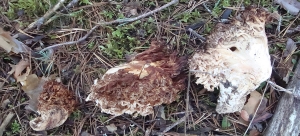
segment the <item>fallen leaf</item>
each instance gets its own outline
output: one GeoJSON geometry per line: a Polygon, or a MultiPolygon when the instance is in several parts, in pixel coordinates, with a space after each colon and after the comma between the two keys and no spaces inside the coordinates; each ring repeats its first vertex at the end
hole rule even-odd
{"type": "Polygon", "coordinates": [[[297,48],[296,44],[295,43],[292,39],[289,38],[286,43],[286,48],[283,53],[280,61],[277,67],[277,70],[280,77],[287,83],[289,82],[290,76],[292,72],[292,70],[294,66],[293,60],[294,58],[293,54],[297,48]]]}
{"type": "MultiPolygon", "coordinates": [[[[242,109],[248,113],[249,115],[254,114],[257,108],[258,104],[259,104],[262,97],[262,96],[259,92],[255,91],[254,91],[250,93],[250,98],[249,98],[247,103],[246,104],[242,109]]],[[[246,121],[248,121],[247,119],[246,121]]]]}
{"type": "Polygon", "coordinates": [[[11,37],[10,33],[5,31],[1,28],[0,29],[0,47],[2,48],[8,52],[12,52],[16,53],[23,52],[28,52],[32,50],[26,45],[16,39],[12,37],[11,37]]]}
{"type": "Polygon", "coordinates": [[[253,123],[258,123],[266,120],[270,118],[270,116],[271,118],[273,114],[266,112],[259,114],[256,116],[255,115],[255,120],[254,118],[253,123]]]}
{"type": "Polygon", "coordinates": [[[0,29],[0,47],[1,47],[8,52],[12,51],[13,48],[16,47],[16,44],[13,42],[12,37],[11,37],[9,32],[5,32],[1,27],[0,29]]]}
{"type": "Polygon", "coordinates": [[[300,9],[300,2],[299,2],[296,0],[275,0],[275,3],[279,4],[291,14],[293,15],[297,15],[300,9]]]}
{"type": "MultiPolygon", "coordinates": [[[[23,78],[25,78],[24,75],[25,77],[24,73],[22,76],[22,71],[27,68],[30,64],[29,65],[29,60],[27,59],[23,59],[16,64],[17,65],[9,64],[11,67],[12,68],[11,71],[8,72],[8,74],[13,74],[14,72],[14,78],[18,80],[16,81],[19,82],[26,79],[23,78]]],[[[26,72],[28,71],[27,69],[26,72]]],[[[29,71],[30,73],[30,70],[29,71]]]]}
{"type": "Polygon", "coordinates": [[[252,129],[249,134],[249,136],[260,136],[261,134],[258,130],[254,129],[252,129]]]}
{"type": "Polygon", "coordinates": [[[38,99],[40,95],[43,90],[43,86],[45,85],[45,82],[49,79],[44,77],[40,78],[36,76],[38,75],[32,74],[26,77],[28,78],[24,81],[23,82],[22,90],[30,97],[29,104],[28,103],[27,108],[35,112],[37,111],[38,107],[38,99]]]}
{"type": "Polygon", "coordinates": [[[265,111],[267,103],[267,99],[266,98],[262,98],[262,96],[259,92],[255,91],[254,91],[250,93],[250,97],[247,102],[246,105],[244,105],[243,109],[240,114],[240,121],[244,123],[249,123],[250,119],[251,121],[253,117],[256,110],[257,108],[257,112],[252,124],[258,123],[267,119],[271,117],[273,115],[265,111]],[[261,103],[259,102],[261,101],[261,103]],[[260,105],[258,104],[260,103],[260,105]],[[258,106],[259,105],[259,108],[258,106]],[[242,119],[244,120],[241,120],[242,119]]]}
{"type": "Polygon", "coordinates": [[[1,108],[3,108],[3,109],[10,103],[11,103],[9,99],[5,99],[1,104],[1,108]]]}
{"type": "Polygon", "coordinates": [[[109,132],[113,132],[117,130],[117,126],[116,128],[115,124],[109,124],[111,125],[107,125],[106,128],[107,128],[109,132]]]}
{"type": "Polygon", "coordinates": [[[125,6],[124,10],[125,14],[127,17],[134,16],[138,15],[138,12],[137,11],[140,6],[140,2],[135,2],[137,1],[133,2],[128,2],[125,6]]]}

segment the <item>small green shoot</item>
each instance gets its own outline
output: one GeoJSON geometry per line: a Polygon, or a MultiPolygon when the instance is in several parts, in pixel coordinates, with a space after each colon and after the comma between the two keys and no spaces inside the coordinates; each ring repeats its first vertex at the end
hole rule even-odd
{"type": "Polygon", "coordinates": [[[11,125],[12,134],[13,132],[15,134],[20,133],[21,129],[21,125],[16,121],[18,120],[14,120],[12,124],[11,125]]]}
{"type": "Polygon", "coordinates": [[[223,130],[224,129],[228,129],[231,125],[230,121],[229,121],[227,116],[223,117],[221,126],[223,130]]]}

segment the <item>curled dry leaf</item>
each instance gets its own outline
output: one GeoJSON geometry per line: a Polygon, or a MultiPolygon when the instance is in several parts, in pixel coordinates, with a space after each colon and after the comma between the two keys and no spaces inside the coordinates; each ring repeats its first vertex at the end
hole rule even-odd
{"type": "Polygon", "coordinates": [[[275,2],[279,4],[285,9],[288,11],[289,11],[289,13],[293,15],[297,15],[300,9],[300,2],[296,0],[275,0],[275,2]]]}
{"type": "Polygon", "coordinates": [[[76,102],[74,93],[67,89],[60,83],[56,81],[52,80],[45,82],[45,84],[43,87],[43,91],[40,95],[38,101],[38,112],[41,116],[34,119],[30,121],[30,125],[33,130],[37,131],[41,131],[51,129],[57,127],[61,125],[66,121],[68,117],[75,108],[76,102]]]}
{"type": "Polygon", "coordinates": [[[106,127],[108,131],[113,133],[113,132],[117,130],[117,126],[116,128],[115,124],[109,124],[111,125],[106,125],[106,127]]]}
{"type": "Polygon", "coordinates": [[[27,77],[25,81],[23,81],[22,89],[30,98],[29,103],[30,104],[26,107],[33,111],[37,112],[38,104],[38,99],[40,95],[43,90],[44,83],[49,79],[44,77],[40,78],[36,76],[38,75],[32,74],[28,76],[27,77]]]}
{"type": "Polygon", "coordinates": [[[16,82],[21,82],[25,80],[26,80],[27,76],[29,75],[30,69],[28,66],[30,65],[29,62],[29,60],[27,59],[23,59],[16,64],[17,65],[9,64],[11,67],[12,68],[11,71],[8,72],[8,74],[13,74],[14,72],[14,78],[18,81],[16,82]],[[25,68],[26,69],[26,73],[24,74],[22,74],[22,72],[25,68]]]}
{"type": "Polygon", "coordinates": [[[268,12],[263,9],[253,7],[249,7],[228,24],[218,23],[215,29],[207,38],[207,48],[196,53],[193,56],[189,61],[190,63],[190,69],[195,75],[198,78],[196,82],[198,84],[203,84],[208,91],[212,91],[216,87],[220,87],[220,93],[216,110],[219,113],[230,113],[240,111],[243,107],[246,100],[246,96],[252,91],[253,91],[264,81],[270,77],[272,68],[271,65],[267,38],[265,32],[265,22],[269,20],[270,17],[268,12]]]}
{"type": "Polygon", "coordinates": [[[262,96],[259,92],[255,91],[254,91],[250,93],[250,96],[247,103],[244,106],[241,112],[241,116],[240,116],[244,121],[241,122],[248,123],[249,123],[250,119],[251,121],[255,113],[255,112],[257,108],[257,112],[255,117],[252,123],[253,124],[263,121],[271,117],[273,115],[265,111],[267,103],[267,99],[266,98],[262,98],[262,96]],[[260,105],[259,106],[260,101],[262,101],[260,105]],[[247,122],[244,122],[245,121],[247,122]]]}
{"type": "Polygon", "coordinates": [[[131,62],[119,65],[110,69],[104,74],[100,80],[95,80],[94,84],[91,88],[91,92],[85,101],[95,101],[97,105],[101,108],[102,112],[108,113],[114,115],[120,115],[124,113],[130,114],[137,113],[144,116],[153,113],[153,107],[165,103],[170,103],[176,100],[179,92],[185,88],[185,77],[182,71],[186,63],[186,57],[178,57],[176,52],[167,50],[166,45],[161,42],[153,41],[149,49],[133,57],[131,62]]]}
{"type": "MultiPolygon", "coordinates": [[[[262,98],[262,96],[259,92],[255,91],[254,91],[250,93],[250,98],[249,98],[247,103],[244,105],[243,110],[245,110],[250,116],[250,114],[254,114],[256,110],[258,105],[260,102],[262,98]]],[[[248,121],[247,119],[246,121],[248,121]]]]}
{"type": "Polygon", "coordinates": [[[281,59],[277,67],[277,70],[280,77],[282,77],[283,81],[285,81],[287,83],[289,82],[291,73],[292,73],[294,65],[296,65],[291,61],[296,57],[292,56],[295,51],[297,48],[296,44],[292,39],[288,38],[285,49],[283,52],[281,59]]]}
{"type": "Polygon", "coordinates": [[[15,52],[13,53],[26,52],[31,51],[31,49],[27,46],[21,42],[16,39],[12,37],[11,37],[10,33],[5,31],[1,28],[0,29],[0,47],[7,51],[8,52],[15,52]]]}

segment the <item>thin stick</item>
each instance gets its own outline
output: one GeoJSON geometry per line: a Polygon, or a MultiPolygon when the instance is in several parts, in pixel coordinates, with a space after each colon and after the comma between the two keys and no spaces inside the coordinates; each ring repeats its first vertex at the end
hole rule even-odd
{"type": "Polygon", "coordinates": [[[166,133],[167,132],[179,124],[185,121],[186,117],[185,115],[184,117],[183,117],[179,120],[175,122],[165,129],[162,133],[166,133]]]}
{"type": "Polygon", "coordinates": [[[189,28],[188,31],[192,33],[192,34],[198,38],[203,42],[204,41],[206,41],[206,37],[205,39],[204,37],[200,35],[191,28],[189,28]]]}
{"type": "Polygon", "coordinates": [[[121,116],[126,119],[135,125],[139,128],[145,133],[145,129],[135,122],[128,118],[123,115],[121,116]]]}
{"type": "Polygon", "coordinates": [[[76,5],[79,1],[80,0],[71,0],[73,1],[69,2],[65,8],[60,11],[63,12],[72,7],[76,5]]]}
{"type": "Polygon", "coordinates": [[[41,52],[51,49],[57,47],[61,46],[66,45],[76,44],[83,41],[96,29],[101,25],[97,25],[95,26],[83,37],[76,41],[67,42],[53,45],[45,48],[40,51],[41,52]]]}
{"type": "Polygon", "coordinates": [[[96,23],[97,25],[92,28],[85,36],[76,41],[67,42],[53,45],[43,49],[41,52],[48,50],[52,48],[54,48],[65,45],[77,44],[78,43],[85,40],[94,30],[101,26],[104,26],[119,23],[126,23],[135,21],[148,16],[164,9],[176,3],[178,3],[179,0],[172,0],[172,1],[154,10],[141,15],[133,18],[129,18],[119,19],[108,22],[104,22],[96,23]]]}
{"type": "Polygon", "coordinates": [[[263,99],[266,91],[268,87],[269,83],[268,81],[270,80],[268,79],[266,86],[264,90],[260,101],[253,116],[245,132],[243,136],[246,136],[246,134],[250,128],[251,125],[256,115],[260,105],[261,105],[263,99]]]}
{"type": "Polygon", "coordinates": [[[2,136],[4,131],[5,131],[6,126],[10,123],[11,119],[13,118],[15,114],[12,112],[10,112],[6,117],[4,121],[2,123],[0,127],[0,136],[2,136]]]}
{"type": "Polygon", "coordinates": [[[45,13],[45,15],[29,25],[27,29],[24,30],[26,31],[30,30],[36,27],[39,29],[40,27],[44,22],[46,20],[54,13],[60,8],[61,8],[63,4],[65,1],[66,0],[59,0],[57,4],[51,9],[45,13]]]}
{"type": "MultiPolygon", "coordinates": [[[[187,118],[189,115],[189,105],[190,107],[189,102],[189,98],[190,84],[190,70],[188,73],[188,83],[186,97],[186,106],[185,117],[187,118]]],[[[184,132],[186,135],[186,123],[187,125],[186,120],[185,118],[184,132]]]]}
{"type": "Polygon", "coordinates": [[[273,88],[278,91],[281,91],[285,92],[289,94],[293,94],[293,92],[289,91],[294,89],[286,89],[282,87],[271,81],[267,81],[272,87],[273,88]]]}

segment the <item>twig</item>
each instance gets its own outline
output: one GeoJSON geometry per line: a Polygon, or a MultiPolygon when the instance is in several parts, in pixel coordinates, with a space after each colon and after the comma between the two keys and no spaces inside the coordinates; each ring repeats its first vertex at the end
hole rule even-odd
{"type": "Polygon", "coordinates": [[[205,39],[204,37],[200,35],[191,28],[189,28],[188,31],[192,33],[192,34],[198,38],[203,41],[206,41],[206,37],[205,39]]]}
{"type": "Polygon", "coordinates": [[[4,121],[2,123],[0,127],[0,136],[2,136],[4,131],[5,131],[5,129],[6,127],[14,116],[15,114],[12,112],[10,112],[6,117],[4,121]]]}
{"type": "Polygon", "coordinates": [[[286,89],[282,87],[271,81],[267,81],[271,86],[273,88],[278,91],[282,91],[288,93],[288,94],[292,94],[294,93],[290,91],[294,89],[286,89]]]}
{"type": "Polygon", "coordinates": [[[268,79],[266,86],[264,90],[260,101],[258,105],[252,118],[243,136],[246,136],[247,133],[250,128],[253,121],[254,120],[260,105],[261,105],[263,99],[269,84],[269,81],[268,83],[269,79],[268,79]]]}
{"type": "Polygon", "coordinates": [[[282,34],[282,37],[284,37],[288,30],[292,25],[299,18],[300,14],[299,12],[298,14],[295,18],[285,29],[282,30],[278,35],[281,35],[282,34]],[[283,34],[282,33],[283,33],[283,34]]]}
{"type": "Polygon", "coordinates": [[[212,14],[212,11],[207,7],[206,3],[203,3],[204,8],[211,14],[212,14]]]}
{"type": "Polygon", "coordinates": [[[145,129],[135,122],[128,118],[123,115],[121,116],[126,119],[135,125],[139,128],[145,133],[145,129]]]}
{"type": "Polygon", "coordinates": [[[67,42],[53,45],[45,48],[40,51],[41,52],[43,52],[50,49],[61,46],[66,45],[76,44],[83,41],[96,29],[101,25],[97,25],[95,26],[83,37],[76,41],[67,42]]]}
{"type": "Polygon", "coordinates": [[[29,25],[27,29],[24,29],[27,31],[32,29],[36,27],[37,27],[38,30],[40,27],[44,22],[46,20],[55,12],[60,8],[61,8],[61,7],[65,1],[66,0],[59,0],[57,4],[51,9],[45,13],[45,15],[29,25]]]}
{"type": "Polygon", "coordinates": [[[65,45],[77,44],[78,43],[85,40],[94,30],[101,26],[103,26],[119,23],[126,23],[135,21],[148,16],[164,9],[176,3],[178,3],[179,0],[172,0],[172,1],[154,10],[141,15],[133,18],[129,18],[119,19],[108,22],[104,22],[96,23],[97,25],[92,28],[85,36],[76,41],[67,42],[53,45],[43,49],[42,51],[41,49],[41,52],[45,51],[49,49],[65,45]]]}
{"type": "MultiPolygon", "coordinates": [[[[189,102],[189,98],[190,84],[190,72],[189,70],[188,77],[188,83],[186,97],[186,104],[185,117],[188,117],[189,115],[189,106],[190,108],[189,102]]],[[[186,120],[185,118],[184,132],[186,135],[186,129],[187,131],[186,127],[186,123],[187,125],[186,120]]]]}
{"type": "Polygon", "coordinates": [[[179,124],[185,121],[185,120],[187,116],[186,115],[179,120],[170,125],[169,127],[165,128],[165,130],[161,133],[166,133],[167,132],[179,124]]]}
{"type": "Polygon", "coordinates": [[[80,0],[72,0],[72,1],[68,3],[66,7],[59,12],[63,12],[72,7],[76,5],[79,1],[80,0]]]}

